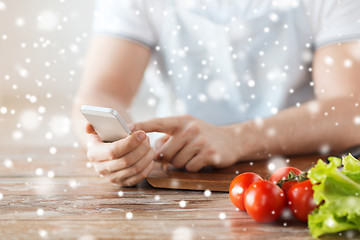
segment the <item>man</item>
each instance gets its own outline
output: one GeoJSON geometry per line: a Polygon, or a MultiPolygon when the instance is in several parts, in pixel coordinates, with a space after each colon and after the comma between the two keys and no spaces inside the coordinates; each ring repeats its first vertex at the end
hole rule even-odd
{"type": "MultiPolygon", "coordinates": [[[[205,166],[226,167],[242,160],[264,159],[270,156],[312,153],[326,150],[337,152],[360,142],[360,19],[360,2],[347,0],[259,1],[248,0],[230,1],[217,0],[195,1],[161,0],[157,1],[137,0],[99,0],[96,7],[94,27],[95,35],[91,43],[83,78],[74,105],[74,124],[82,144],[87,143],[88,158],[92,161],[97,172],[113,182],[123,186],[134,185],[146,177],[153,169],[153,159],[161,159],[179,168],[184,167],[189,171],[197,171],[205,166]],[[185,114],[130,124],[133,133],[125,139],[111,143],[103,143],[79,112],[80,104],[87,104],[114,108],[130,121],[127,111],[142,81],[143,75],[152,55],[156,59],[152,63],[157,68],[169,90],[185,114]],[[157,142],[156,152],[151,148],[145,132],[161,132],[167,134],[157,142]]],[[[171,115],[166,100],[162,100],[162,116],[171,115]]]]}

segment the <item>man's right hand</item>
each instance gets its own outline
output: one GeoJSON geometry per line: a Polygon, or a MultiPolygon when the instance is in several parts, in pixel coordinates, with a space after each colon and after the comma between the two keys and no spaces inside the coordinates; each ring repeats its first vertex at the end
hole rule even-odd
{"type": "Polygon", "coordinates": [[[110,182],[115,183],[121,186],[133,186],[148,176],[153,168],[155,152],[150,146],[150,142],[144,131],[137,131],[125,138],[111,143],[104,143],[96,133],[91,125],[89,123],[86,127],[87,139],[87,155],[94,167],[97,173],[107,178],[110,182]]]}

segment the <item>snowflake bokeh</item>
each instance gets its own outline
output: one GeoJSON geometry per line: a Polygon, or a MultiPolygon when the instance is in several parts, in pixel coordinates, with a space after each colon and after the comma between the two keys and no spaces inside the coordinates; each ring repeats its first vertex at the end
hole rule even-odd
{"type": "MultiPolygon", "coordinates": [[[[15,144],[31,145],[35,143],[49,146],[50,153],[54,155],[58,145],[64,146],[74,142],[75,138],[72,128],[71,114],[73,101],[79,84],[87,48],[92,36],[92,20],[94,13],[94,2],[82,0],[78,1],[59,0],[49,1],[39,1],[31,0],[26,2],[31,8],[24,6],[23,1],[16,0],[12,1],[0,1],[0,49],[1,53],[0,58],[2,65],[0,72],[0,129],[2,133],[0,144],[4,146],[15,144]]],[[[158,103],[156,96],[161,89],[155,87],[152,92],[145,91],[149,88],[145,84],[140,91],[139,95],[141,99],[135,100],[134,109],[142,108],[140,111],[134,110],[134,120],[154,115],[155,108],[158,103]],[[148,102],[148,106],[144,106],[144,102],[148,102]]],[[[156,75],[157,65],[146,73],[153,79],[157,79],[156,75]]],[[[180,111],[185,111],[180,106],[180,111]]]]}
{"type": "MultiPolygon", "coordinates": [[[[30,0],[25,3],[19,0],[0,1],[0,61],[3,65],[0,69],[0,146],[15,145],[35,145],[42,146],[47,154],[54,159],[58,157],[62,147],[79,148],[79,144],[76,140],[72,131],[71,109],[75,94],[80,81],[86,50],[92,37],[91,28],[92,17],[97,14],[93,10],[92,2],[82,0],[74,1],[66,0],[40,1],[30,0]]],[[[190,108],[191,104],[198,103],[203,106],[221,102],[228,103],[235,99],[234,91],[244,90],[244,100],[237,107],[242,116],[249,112],[263,97],[255,91],[265,83],[275,97],[281,89],[281,85],[289,82],[290,72],[312,72],[310,65],[313,58],[312,44],[307,42],[300,54],[301,62],[293,66],[288,63],[277,65],[265,59],[272,54],[266,46],[274,46],[282,53],[292,51],[291,46],[279,40],[265,43],[254,54],[258,59],[256,71],[263,72],[265,77],[259,80],[250,69],[244,69],[244,76],[238,76],[234,73],[228,76],[223,66],[219,67],[216,62],[224,60],[215,54],[199,59],[193,81],[205,81],[203,90],[186,92],[181,99],[174,98],[173,111],[177,114],[185,114],[190,108]]],[[[141,88],[134,103],[134,109],[129,110],[134,114],[134,119],[146,119],[153,115],[160,102],[158,98],[166,96],[167,86],[160,78],[165,75],[169,80],[177,79],[184,80],[195,69],[190,63],[175,67],[180,61],[189,58],[194,50],[205,48],[213,49],[219,47],[214,39],[208,39],[201,36],[191,45],[180,46],[169,50],[168,69],[162,68],[157,60],[152,59],[144,77],[150,79],[141,88]]],[[[251,34],[251,26],[241,22],[237,17],[232,17],[228,24],[224,25],[222,29],[225,34],[235,34],[245,42],[246,50],[237,48],[234,43],[224,49],[231,63],[238,61],[246,62],[247,50],[258,40],[251,34]]],[[[36,193],[43,196],[50,191],[59,173],[57,167],[49,169],[43,166],[37,166],[37,156],[26,156],[23,160],[30,166],[36,166],[31,169],[31,176],[35,177],[36,193]]],[[[272,24],[279,23],[282,29],[291,30],[292,25],[284,22],[280,13],[285,10],[298,8],[301,0],[273,0],[272,5],[279,11],[267,13],[267,18],[272,22],[261,27],[259,31],[267,36],[273,34],[276,30],[272,24]]],[[[349,70],[354,66],[354,59],[348,58],[339,61],[330,55],[323,58],[328,73],[338,64],[349,70]]],[[[281,131],[275,127],[265,127],[263,115],[255,118],[255,126],[263,130],[267,137],[275,139],[281,131]]],[[[192,239],[194,228],[179,226],[172,230],[172,239],[192,239]]],[[[280,157],[272,157],[266,166],[269,173],[281,167],[290,165],[287,159],[280,157]]],[[[318,104],[308,104],[307,109],[311,115],[320,114],[329,119],[335,107],[324,112],[318,104]]],[[[270,99],[264,101],[268,116],[277,115],[282,109],[281,105],[270,99]]],[[[192,209],[196,202],[191,200],[186,201],[178,198],[173,201],[180,212],[186,212],[192,209]]],[[[18,159],[5,157],[1,160],[4,170],[9,171],[16,170],[18,159]]],[[[81,181],[71,179],[66,182],[64,192],[76,191],[83,187],[81,181]]],[[[232,213],[225,214],[224,209],[219,209],[213,217],[225,223],[233,219],[232,213]]],[[[131,193],[115,190],[116,202],[126,201],[131,193]]],[[[212,201],[219,195],[206,190],[198,194],[207,201],[212,201]]],[[[167,197],[161,195],[149,195],[150,203],[160,205],[167,197]]],[[[177,23],[168,35],[174,37],[180,35],[185,28],[177,23]]],[[[46,208],[38,208],[31,212],[39,217],[52,213],[46,208]]],[[[36,228],[35,232],[42,238],[47,239],[53,232],[36,228]]],[[[128,209],[121,213],[129,221],[133,219],[136,212],[128,209]]],[[[299,90],[296,86],[288,86],[285,90],[290,96],[295,96],[299,90]]],[[[323,144],[318,151],[324,155],[331,151],[330,145],[323,144]]],[[[201,23],[193,23],[191,30],[198,33],[203,29],[201,23]]],[[[163,54],[167,47],[160,44],[154,47],[156,53],[163,54]]],[[[360,116],[355,116],[352,120],[355,125],[360,126],[360,116]]],[[[182,86],[174,84],[172,91],[183,91],[182,86]]],[[[297,98],[293,106],[302,107],[302,102],[297,98]]],[[[180,183],[176,179],[171,182],[172,187],[178,187],[180,183]]],[[[90,168],[94,165],[90,162],[86,162],[81,166],[90,168]]],[[[0,192],[0,200],[7,200],[8,196],[0,192]]],[[[78,239],[93,239],[92,235],[84,235],[78,239]]],[[[170,13],[165,11],[160,14],[167,17],[170,13]]],[[[338,122],[333,122],[334,126],[343,126],[338,122]]],[[[141,11],[135,11],[136,16],[141,16],[141,11]]],[[[215,156],[214,160],[221,160],[221,156],[215,156]]],[[[290,212],[284,212],[285,220],[290,212]]],[[[149,12],[157,11],[149,7],[149,12]]],[[[314,87],[312,80],[308,86],[314,87]]],[[[190,3],[195,4],[195,1],[184,1],[190,3]]],[[[325,89],[321,89],[320,93],[325,93],[325,89]]],[[[135,215],[139,220],[141,215],[135,215]]],[[[286,221],[282,226],[287,227],[286,221]]],[[[253,162],[248,163],[253,166],[253,162]]]]}

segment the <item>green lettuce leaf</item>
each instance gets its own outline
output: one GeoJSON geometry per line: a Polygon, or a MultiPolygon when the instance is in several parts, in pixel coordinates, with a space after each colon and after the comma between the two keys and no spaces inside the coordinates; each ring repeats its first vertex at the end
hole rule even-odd
{"type": "Polygon", "coordinates": [[[327,164],[321,160],[308,172],[308,176],[313,185],[314,195],[314,200],[316,204],[320,205],[308,218],[308,224],[311,234],[315,237],[317,237],[327,233],[333,233],[353,229],[360,231],[360,161],[349,155],[342,159],[334,157],[329,158],[329,163],[327,164]],[[338,169],[341,167],[341,162],[343,166],[342,170],[338,169]]]}

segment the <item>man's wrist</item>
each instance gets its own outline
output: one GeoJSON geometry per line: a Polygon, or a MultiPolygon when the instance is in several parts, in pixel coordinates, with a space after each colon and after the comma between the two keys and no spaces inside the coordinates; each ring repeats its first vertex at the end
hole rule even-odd
{"type": "Polygon", "coordinates": [[[233,140],[232,142],[233,148],[235,152],[237,161],[242,161],[258,159],[264,158],[264,149],[263,142],[261,138],[262,125],[255,121],[251,121],[247,122],[230,125],[225,127],[230,134],[233,140]]]}

